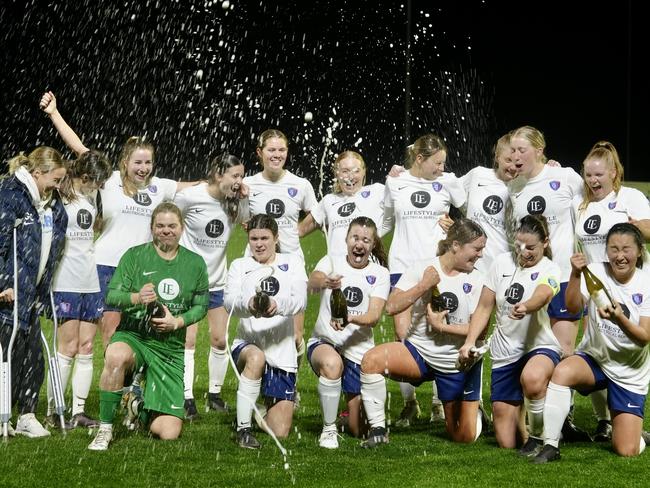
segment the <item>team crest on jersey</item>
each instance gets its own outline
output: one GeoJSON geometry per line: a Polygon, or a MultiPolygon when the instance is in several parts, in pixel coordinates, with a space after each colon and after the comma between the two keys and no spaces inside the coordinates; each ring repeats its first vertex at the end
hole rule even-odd
{"type": "Polygon", "coordinates": [[[370,196],[371,191],[366,190],[361,192],[361,196],[364,198],[368,198],[368,196],[370,196]]]}
{"type": "Polygon", "coordinates": [[[463,283],[463,291],[467,294],[469,294],[471,292],[472,288],[472,284],[468,283],[463,283]]]}
{"type": "Polygon", "coordinates": [[[291,187],[287,189],[288,193],[291,197],[295,197],[297,195],[298,191],[296,188],[291,187]]]}
{"type": "Polygon", "coordinates": [[[34,216],[32,213],[28,212],[24,215],[23,220],[22,224],[25,225],[25,226],[34,224],[34,216]]]}
{"type": "Polygon", "coordinates": [[[438,182],[433,182],[432,185],[433,190],[437,192],[441,191],[443,185],[438,182]]]}
{"type": "Polygon", "coordinates": [[[643,294],[640,293],[636,293],[632,295],[632,298],[634,302],[636,305],[640,305],[642,303],[643,299],[643,294]]]}
{"type": "Polygon", "coordinates": [[[157,193],[157,185],[156,185],[153,184],[148,186],[148,190],[153,193],[157,193]]]}
{"type": "Polygon", "coordinates": [[[68,302],[61,302],[60,305],[60,311],[63,313],[69,313],[71,310],[71,304],[68,302]]]}
{"type": "Polygon", "coordinates": [[[559,181],[555,180],[554,180],[549,183],[549,184],[552,190],[556,191],[560,188],[561,184],[559,181]]]}
{"type": "Polygon", "coordinates": [[[530,277],[532,281],[534,281],[538,278],[539,274],[539,272],[536,272],[532,273],[530,277]]]}
{"type": "Polygon", "coordinates": [[[370,285],[374,285],[376,281],[376,276],[372,275],[368,275],[365,277],[367,281],[370,285]]]}
{"type": "Polygon", "coordinates": [[[612,210],[616,207],[617,203],[615,200],[614,202],[610,202],[608,205],[608,207],[611,211],[612,210]]]}
{"type": "Polygon", "coordinates": [[[286,263],[278,265],[278,268],[282,271],[287,271],[289,267],[288,263],[286,263]]]}

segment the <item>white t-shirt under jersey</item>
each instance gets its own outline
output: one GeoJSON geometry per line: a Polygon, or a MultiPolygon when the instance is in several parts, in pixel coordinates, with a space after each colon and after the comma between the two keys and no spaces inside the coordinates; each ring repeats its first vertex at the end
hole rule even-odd
{"type": "Polygon", "coordinates": [[[650,219],[650,204],[644,194],[638,190],[627,187],[621,187],[618,193],[612,192],[599,202],[590,202],[584,210],[578,209],[582,201],[582,197],[575,198],[573,202],[576,219],[575,232],[583,247],[583,251],[589,262],[607,262],[606,245],[606,235],[614,224],[627,222],[631,218],[637,220],[650,219]]]}
{"type": "Polygon", "coordinates": [[[147,187],[139,190],[133,198],[128,196],[123,192],[122,182],[119,171],[114,171],[111,177],[105,182],[104,187],[100,190],[103,212],[103,230],[96,242],[96,256],[97,264],[116,267],[125,251],[131,247],[145,243],[151,240],[150,222],[152,213],[156,206],[164,201],[171,201],[175,194],[177,185],[176,181],[153,176],[147,187]]]}
{"type": "Polygon", "coordinates": [[[278,224],[280,249],[284,253],[296,253],[304,260],[303,252],[300,246],[298,231],[298,223],[300,211],[310,212],[316,206],[317,202],[313,188],[309,181],[286,170],[284,174],[276,183],[266,179],[261,172],[249,177],[244,178],[244,183],[249,186],[250,215],[267,214],[274,218],[278,224]]]}
{"type": "Polygon", "coordinates": [[[533,294],[538,286],[549,286],[556,295],[560,288],[559,276],[560,272],[559,266],[545,257],[533,267],[527,268],[517,267],[509,251],[498,256],[487,276],[485,286],[496,294],[495,327],[490,342],[490,352],[494,368],[502,367],[515,362],[527,353],[535,349],[548,348],[562,354],[561,346],[552,332],[546,306],[520,320],[511,319],[509,316],[515,304],[528,300],[533,294]]]}
{"type": "Polygon", "coordinates": [[[349,225],[351,221],[360,216],[370,217],[380,232],[382,228],[384,209],[384,184],[376,183],[361,188],[355,195],[347,196],[342,193],[335,194],[331,193],[326,195],[311,212],[313,218],[321,227],[326,228],[328,254],[335,256],[345,256],[347,252],[346,238],[349,225]]]}
{"type": "Polygon", "coordinates": [[[184,230],[179,243],[203,257],[207,265],[210,291],[220,290],[225,287],[227,270],[226,253],[226,247],[231,234],[236,225],[248,219],[248,200],[242,200],[239,205],[239,213],[233,222],[224,211],[223,203],[208,193],[208,183],[202,183],[195,186],[189,187],[176,194],[174,200],[182,212],[184,221],[184,230]]]}
{"type": "MultiPolygon", "coordinates": [[[[349,265],[345,256],[324,256],[315,267],[315,271],[321,271],[328,275],[332,273],[332,264],[335,274],[342,275],[342,289],[347,301],[349,315],[364,315],[368,310],[371,298],[375,297],[387,300],[390,288],[390,278],[388,269],[376,263],[370,261],[364,269],[358,269],[349,265]]],[[[320,294],[320,304],[319,313],[309,345],[321,340],[331,344],[346,358],[355,363],[360,364],[364,354],[374,346],[373,328],[349,323],[342,331],[335,331],[330,324],[331,314],[330,303],[331,289],[323,289],[320,294]]]]}
{"type": "Polygon", "coordinates": [[[58,292],[92,293],[100,291],[97,269],[95,259],[93,227],[97,213],[94,203],[97,194],[93,193],[90,197],[78,194],[76,200],[65,204],[68,220],[64,253],[58,265],[52,286],[53,291],[58,292]]]}
{"type": "MultiPolygon", "coordinates": [[[[447,316],[450,324],[469,324],[471,315],[476,309],[484,282],[484,275],[475,269],[472,273],[460,273],[454,276],[446,275],[443,271],[438,257],[426,262],[419,262],[409,268],[400,278],[395,287],[406,292],[420,281],[427,266],[432,265],[438,272],[441,279],[438,288],[449,312],[447,316]]],[[[440,333],[432,330],[427,321],[426,312],[426,306],[430,297],[428,293],[413,303],[411,314],[411,326],[407,335],[406,339],[414,345],[418,352],[430,366],[439,371],[449,373],[458,371],[455,366],[459,348],[465,343],[465,336],[440,333]]]]}
{"type": "Polygon", "coordinates": [[[572,168],[552,167],[545,165],[539,174],[528,181],[522,191],[513,195],[514,203],[514,214],[517,221],[527,215],[544,215],[548,222],[553,261],[559,265],[561,271],[560,282],[567,282],[571,271],[570,258],[574,251],[574,226],[572,206],[573,197],[582,196],[583,180],[572,168]]]}
{"type": "Polygon", "coordinates": [[[413,176],[408,170],[397,177],[387,177],[385,189],[384,209],[387,214],[393,213],[395,221],[394,233],[389,253],[389,269],[392,274],[403,273],[416,261],[431,261],[437,254],[438,242],[445,238],[446,234],[438,224],[440,217],[449,212],[450,206],[461,207],[465,202],[465,191],[458,178],[452,173],[444,173],[433,181],[413,176]]]}
{"type": "MultiPolygon", "coordinates": [[[[591,355],[598,363],[605,374],[610,380],[628,390],[641,395],[647,395],[650,378],[650,345],[640,346],[629,338],[616,323],[600,318],[593,300],[588,300],[589,324],[577,349],[591,355]],[[597,323],[598,332],[593,331],[590,326],[597,323]],[[603,356],[603,345],[608,354],[603,356]]],[[[641,317],[650,317],[650,272],[642,269],[636,269],[633,278],[626,284],[619,283],[605,271],[605,263],[591,263],[588,268],[600,279],[612,298],[621,305],[626,315],[637,327],[641,317]]],[[[583,277],[581,283],[581,292],[585,299],[590,299],[583,277]]]]}
{"type": "Polygon", "coordinates": [[[495,258],[499,255],[508,251],[508,241],[506,235],[506,205],[509,197],[508,189],[505,182],[498,178],[494,169],[483,167],[476,167],[460,178],[466,193],[466,217],[481,225],[487,235],[487,241],[481,258],[475,264],[475,268],[485,273],[489,271],[495,258]]]}
{"type": "Polygon", "coordinates": [[[228,274],[224,302],[226,308],[239,318],[236,335],[232,345],[233,349],[244,342],[254,344],[264,352],[268,365],[290,372],[297,372],[297,356],[294,335],[293,316],[303,311],[306,307],[307,279],[302,260],[295,255],[283,254],[278,253],[272,265],[262,265],[250,257],[238,258],[232,262],[228,274]],[[255,294],[258,284],[277,304],[278,314],[268,318],[256,318],[251,316],[248,306],[250,299],[255,294]]]}

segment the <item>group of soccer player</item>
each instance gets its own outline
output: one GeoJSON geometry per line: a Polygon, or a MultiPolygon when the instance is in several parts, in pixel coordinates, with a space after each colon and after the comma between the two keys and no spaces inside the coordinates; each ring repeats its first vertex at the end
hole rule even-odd
{"type": "MultiPolygon", "coordinates": [[[[194,357],[198,322],[207,314],[210,335],[208,407],[227,413],[221,392],[230,359],[237,368],[236,423],[238,446],[251,449],[261,448],[252,425],[253,415],[261,429],[279,438],[289,435],[298,394],[295,379],[304,355],[317,377],[323,424],[319,446],[338,449],[340,394],[345,393],[345,430],[372,449],[388,442],[385,376],[399,382],[405,405],[395,425],[406,428],[421,414],[415,387],[433,381],[432,417],[444,420],[449,437],[456,442],[473,443],[487,426],[482,400],[483,350],[490,349],[492,420],[497,443],[539,463],[560,459],[559,442],[582,434],[571,421],[572,391],[590,395],[599,424],[594,438],[612,441],[615,452],[628,457],[641,453],[649,439],[643,429],[644,404],[650,377],[650,277],[643,267],[646,240],[650,237],[650,204],[642,192],[622,186],[623,170],[613,144],[599,141],[584,159],[582,175],[546,159],[544,134],[530,126],[521,127],[500,138],[495,147],[493,168],[478,166],[461,177],[444,171],[448,148],[440,137],[428,133],[409,146],[404,167],[395,167],[384,183],[366,184],[365,159],[355,151],[342,151],[333,163],[334,186],[319,203],[309,181],[285,169],[290,141],[280,130],[265,130],[257,140],[256,154],[262,170],[249,177],[241,160],[226,153],[215,158],[205,181],[179,182],[154,176],[154,146],[140,138],[130,138],[123,148],[116,172],[101,153],[87,148],[58,112],[54,95],[48,91],[39,104],[78,159],[66,164],[54,149],[41,148],[12,162],[11,176],[0,184],[3,200],[1,261],[4,279],[0,286],[0,338],[5,349],[13,321],[11,228],[31,202],[42,231],[40,253],[26,236],[38,226],[18,225],[20,269],[37,269],[18,291],[20,307],[42,303],[50,282],[60,326],[57,356],[64,390],[72,374],[72,415],[67,425],[98,428],[89,450],[106,450],[113,439],[113,423],[121,403],[125,407],[127,426],[147,425],[155,436],[168,440],[180,436],[183,419],[192,420],[199,414],[193,397],[194,357]],[[106,352],[100,383],[100,420],[87,416],[84,406],[92,383],[92,343],[99,323],[106,352]],[[325,232],[328,251],[308,277],[299,238],[319,228],[325,232]],[[241,223],[249,236],[246,254],[227,266],[226,251],[232,231],[241,223]],[[393,318],[396,341],[374,345],[373,330],[385,311],[393,318]],[[586,267],[602,281],[611,301],[606,305],[593,300],[582,276],[586,267]],[[310,339],[304,340],[307,293],[320,293],[319,313],[310,339]],[[349,313],[342,321],[331,315],[330,296],[334,289],[342,289],[349,313]],[[33,199],[4,211],[22,183],[33,199]],[[237,331],[228,354],[227,327],[230,314],[238,319],[237,331]],[[387,254],[380,238],[393,231],[392,243],[387,254]],[[575,348],[580,324],[583,338],[575,348]]],[[[43,380],[42,351],[34,337],[41,306],[21,310],[20,347],[15,354],[29,375],[13,384],[20,415],[14,432],[36,438],[50,434],[34,416],[37,400],[24,394],[25,387],[37,392],[43,380]]],[[[60,425],[49,384],[47,424],[60,425]]]]}

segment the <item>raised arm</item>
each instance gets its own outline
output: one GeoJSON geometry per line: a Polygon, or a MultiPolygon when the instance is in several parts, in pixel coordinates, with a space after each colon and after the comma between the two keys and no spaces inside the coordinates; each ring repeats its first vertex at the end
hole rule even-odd
{"type": "Polygon", "coordinates": [[[56,99],[53,93],[50,91],[43,94],[39,106],[50,118],[58,133],[68,147],[79,156],[89,150],[74,131],[62,117],[57,108],[56,99]]]}

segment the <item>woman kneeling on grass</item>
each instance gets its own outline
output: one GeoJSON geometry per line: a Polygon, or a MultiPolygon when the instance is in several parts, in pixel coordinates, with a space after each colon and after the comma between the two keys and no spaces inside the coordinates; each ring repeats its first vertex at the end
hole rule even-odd
{"type": "Polygon", "coordinates": [[[251,256],[237,259],[232,262],[227,278],[224,301],[225,308],[239,318],[236,335],[232,345],[232,358],[241,374],[237,394],[237,441],[240,447],[258,450],[261,446],[250,430],[253,408],[263,387],[267,413],[262,424],[275,436],[284,438],[289,435],[294,408],[297,361],[297,353],[294,341],[294,316],[303,313],[306,305],[307,278],[302,260],[295,254],[283,254],[275,251],[278,244],[278,226],[274,218],[264,214],[257,214],[247,224],[248,240],[251,256]]]}
{"type": "Polygon", "coordinates": [[[307,354],[313,370],[319,376],[318,390],[323,417],[323,429],[319,441],[320,447],[331,449],[339,448],[336,424],[337,411],[342,390],[346,394],[350,433],[355,436],[361,436],[363,429],[361,402],[360,364],[364,354],[374,346],[373,329],[381,317],[390,287],[390,276],[386,264],[386,256],[374,222],[369,217],[356,217],[349,225],[346,240],[347,254],[342,256],[330,253],[319,261],[309,279],[309,289],[313,292],[321,292],[319,313],[312,337],[308,343],[307,354]],[[345,297],[348,313],[343,324],[333,320],[330,300],[333,289],[341,289],[345,297]],[[377,262],[371,261],[371,255],[377,262]]]}
{"type": "Polygon", "coordinates": [[[483,284],[483,274],[474,270],[474,264],[480,257],[486,242],[485,233],[479,225],[467,219],[461,219],[450,227],[447,237],[439,242],[437,257],[423,262],[415,263],[402,275],[388,299],[387,312],[393,315],[407,311],[411,317],[411,326],[404,341],[387,343],[375,347],[364,355],[361,365],[361,395],[370,426],[368,437],[362,447],[374,447],[388,442],[385,417],[386,385],[383,376],[417,385],[432,380],[437,383],[439,398],[443,402],[447,432],[455,442],[473,443],[481,432],[479,405],[482,361],[478,361],[468,372],[460,372],[456,365],[458,350],[464,343],[471,316],[476,308],[483,284]],[[432,295],[438,295],[436,301],[445,309],[441,312],[431,311],[432,295]]]}
{"type": "Polygon", "coordinates": [[[161,439],[169,440],[178,438],[181,432],[184,413],[183,379],[184,363],[185,326],[198,322],[206,315],[209,297],[206,264],[202,257],[179,245],[183,226],[181,212],[173,203],[165,202],[157,206],[152,215],[151,222],[152,242],[130,248],[122,257],[109,286],[106,302],[122,309],[121,321],[106,350],[104,367],[100,380],[100,428],[93,442],[87,447],[91,450],[106,450],[113,436],[112,425],[121,398],[125,375],[146,369],[143,399],[131,398],[127,404],[130,420],[142,413],[142,418],[147,424],[150,418],[150,432],[161,439]]]}
{"type": "Polygon", "coordinates": [[[615,452],[622,456],[636,456],[643,451],[650,440],[650,435],[642,431],[645,401],[650,375],[650,272],[640,269],[643,263],[644,240],[638,228],[628,222],[613,225],[606,237],[606,249],[608,262],[587,264],[585,256],[579,253],[571,257],[572,271],[566,293],[566,303],[570,311],[580,311],[587,303],[589,316],[588,327],[575,355],[570,356],[559,363],[548,386],[544,408],[544,447],[531,461],[537,465],[560,459],[559,444],[561,427],[569,411],[571,393],[569,389],[574,388],[582,394],[606,388],[609,408],[612,415],[612,443],[615,452]],[[611,299],[603,309],[591,298],[582,271],[587,268],[601,280],[611,299]]]}

